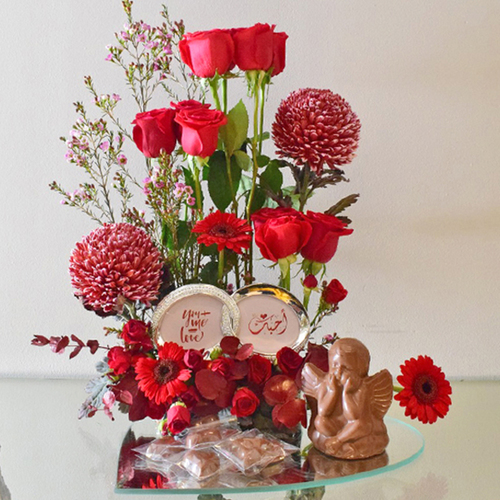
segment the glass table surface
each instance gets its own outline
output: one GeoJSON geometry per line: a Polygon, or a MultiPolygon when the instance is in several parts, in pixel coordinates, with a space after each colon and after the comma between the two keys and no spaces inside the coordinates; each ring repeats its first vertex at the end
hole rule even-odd
{"type": "MultiPolygon", "coordinates": [[[[159,474],[154,462],[145,467],[143,461],[139,461],[134,448],[154,439],[152,422],[139,422],[133,425],[124,438],[120,452],[115,492],[119,494],[153,494],[185,495],[189,494],[218,495],[249,492],[255,493],[297,490],[317,490],[330,485],[352,481],[392,471],[410,463],[422,453],[424,448],[424,439],[421,433],[410,424],[388,416],[385,421],[389,433],[390,441],[385,453],[371,458],[360,460],[342,460],[328,457],[311,447],[307,453],[293,455],[291,459],[269,466],[257,475],[247,476],[238,471],[222,471],[202,482],[198,482],[186,474],[183,479],[169,480],[168,473],[159,474]]],[[[301,448],[305,449],[310,444],[306,432],[303,432],[301,448]]]]}

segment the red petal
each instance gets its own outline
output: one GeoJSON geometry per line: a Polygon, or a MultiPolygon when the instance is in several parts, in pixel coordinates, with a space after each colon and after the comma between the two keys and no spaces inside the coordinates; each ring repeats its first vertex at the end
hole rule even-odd
{"type": "Polygon", "coordinates": [[[236,337],[230,336],[226,336],[221,340],[220,345],[221,350],[222,349],[223,353],[232,356],[236,354],[240,346],[240,342],[238,338],[236,337]]]}
{"type": "Polygon", "coordinates": [[[295,382],[289,377],[285,375],[275,375],[266,382],[263,393],[265,400],[269,405],[273,406],[277,404],[283,404],[295,398],[298,393],[298,388],[295,382]]]}
{"type": "Polygon", "coordinates": [[[243,361],[247,359],[252,355],[253,351],[253,345],[251,344],[244,344],[238,351],[236,355],[236,359],[240,361],[243,361]]]}
{"type": "Polygon", "coordinates": [[[196,373],[195,380],[195,384],[198,390],[203,397],[209,400],[214,400],[227,388],[227,380],[221,375],[208,369],[203,369],[196,373]]]}

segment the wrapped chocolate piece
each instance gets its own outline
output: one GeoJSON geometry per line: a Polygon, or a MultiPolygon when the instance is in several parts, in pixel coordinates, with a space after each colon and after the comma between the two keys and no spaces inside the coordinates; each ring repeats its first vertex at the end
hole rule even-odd
{"type": "Polygon", "coordinates": [[[189,450],[184,453],[180,459],[179,465],[198,481],[203,481],[213,476],[219,472],[221,465],[220,458],[217,452],[212,448],[205,448],[203,449],[189,450]]]}
{"type": "Polygon", "coordinates": [[[299,449],[295,447],[283,442],[265,435],[256,429],[252,429],[235,435],[217,445],[217,449],[228,459],[236,465],[238,469],[246,473],[255,474],[270,464],[278,462],[299,449]]]}
{"type": "Polygon", "coordinates": [[[386,427],[382,419],[392,403],[392,377],[387,370],[383,370],[372,376],[368,376],[370,357],[368,349],[357,339],[345,338],[336,341],[331,347],[328,354],[329,372],[326,373],[311,363],[306,363],[302,372],[302,391],[309,397],[308,401],[311,408],[311,417],[308,434],[315,447],[322,452],[333,457],[352,460],[368,458],[383,453],[389,441],[386,427]]]}
{"type": "Polygon", "coordinates": [[[233,434],[239,431],[238,423],[236,418],[230,418],[221,420],[217,419],[213,420],[204,420],[189,428],[185,437],[185,447],[191,449],[201,447],[205,447],[210,444],[215,444],[227,438],[233,434]]]}

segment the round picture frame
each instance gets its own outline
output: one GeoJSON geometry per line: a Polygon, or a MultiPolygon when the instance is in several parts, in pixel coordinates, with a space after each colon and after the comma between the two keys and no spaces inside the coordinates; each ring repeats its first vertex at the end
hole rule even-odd
{"type": "Polygon", "coordinates": [[[220,343],[224,336],[233,334],[238,328],[240,315],[238,306],[232,297],[224,291],[212,285],[204,284],[189,284],[178,288],[165,297],[158,305],[152,319],[153,334],[155,343],[160,346],[167,342],[175,342],[186,349],[211,349],[220,343]]]}
{"type": "Polygon", "coordinates": [[[274,357],[282,347],[289,347],[299,352],[303,348],[310,335],[310,322],[306,311],[301,302],[290,292],[277,286],[263,283],[248,285],[234,292],[232,296],[239,309],[240,315],[239,326],[235,329],[233,334],[244,344],[249,343],[253,344],[255,352],[267,357],[274,357]]]}

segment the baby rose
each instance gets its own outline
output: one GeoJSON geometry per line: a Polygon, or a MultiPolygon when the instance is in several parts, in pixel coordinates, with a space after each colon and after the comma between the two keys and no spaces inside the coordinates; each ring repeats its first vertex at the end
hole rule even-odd
{"type": "Polygon", "coordinates": [[[222,111],[203,108],[189,108],[178,111],[175,117],[175,122],[181,126],[181,143],[182,147],[187,154],[204,158],[211,156],[217,148],[218,134],[219,128],[227,123],[227,118],[222,111]]]}
{"type": "Polygon", "coordinates": [[[161,150],[169,154],[174,150],[176,143],[176,136],[174,128],[174,124],[175,110],[162,108],[137,114],[132,124],[134,124],[133,133],[133,139],[136,145],[145,156],[151,158],[156,158],[160,156],[161,150]]]}
{"type": "Polygon", "coordinates": [[[218,29],[212,30],[185,34],[179,43],[180,56],[183,62],[188,65],[195,75],[202,78],[213,78],[216,74],[222,75],[229,71],[233,65],[233,61],[235,46],[230,31],[218,29]]]}
{"type": "Polygon", "coordinates": [[[120,346],[116,346],[111,348],[108,352],[108,365],[113,372],[117,375],[123,374],[131,367],[132,363],[132,357],[131,353],[120,346]]]}
{"type": "Polygon", "coordinates": [[[197,371],[204,367],[203,353],[201,351],[193,349],[187,349],[184,355],[184,362],[188,368],[192,369],[193,371],[197,371]]]}
{"type": "Polygon", "coordinates": [[[167,427],[172,435],[178,434],[184,430],[190,425],[191,421],[191,417],[190,412],[186,407],[181,404],[177,404],[170,407],[167,413],[167,427]]]}
{"type": "Polygon", "coordinates": [[[266,71],[273,65],[273,32],[274,26],[272,27],[268,24],[257,23],[253,27],[247,28],[239,28],[232,31],[235,48],[234,59],[237,66],[243,71],[256,70],[262,70],[266,71]]]}
{"type": "Polygon", "coordinates": [[[124,325],[121,336],[125,343],[131,345],[136,345],[141,347],[146,350],[149,350],[153,348],[153,344],[151,339],[148,334],[148,326],[143,322],[135,319],[131,319],[124,325]]]}
{"type": "Polygon", "coordinates": [[[244,387],[237,390],[234,394],[232,399],[232,403],[231,414],[232,414],[238,417],[244,417],[252,415],[256,410],[260,403],[260,401],[254,393],[249,389],[244,387]]]}
{"type": "Polygon", "coordinates": [[[348,229],[346,224],[333,215],[308,211],[305,215],[306,220],[309,222],[312,228],[312,234],[306,245],[301,250],[301,256],[308,260],[321,263],[325,263],[331,260],[337,249],[339,237],[353,233],[353,229],[348,229]]]}
{"type": "Polygon", "coordinates": [[[310,224],[304,219],[300,213],[296,211],[280,216],[279,210],[275,214],[279,216],[274,218],[271,209],[267,209],[266,214],[268,220],[262,221],[260,211],[256,212],[251,218],[258,221],[255,227],[255,242],[264,258],[276,262],[289,256],[298,253],[307,243],[311,235],[312,229],[310,224]]]}
{"type": "Polygon", "coordinates": [[[257,385],[262,385],[271,377],[272,369],[272,365],[270,361],[266,358],[260,355],[256,354],[249,358],[248,363],[248,381],[257,385]]]}
{"type": "Polygon", "coordinates": [[[321,300],[328,304],[333,305],[338,303],[345,299],[348,293],[346,289],[343,286],[337,279],[333,279],[324,289],[322,293],[321,300]]]}
{"type": "Polygon", "coordinates": [[[284,374],[294,379],[301,368],[302,368],[304,360],[297,352],[292,349],[288,347],[284,347],[278,351],[276,355],[278,366],[284,374]]]}

